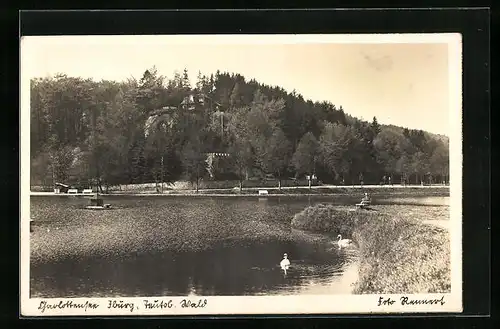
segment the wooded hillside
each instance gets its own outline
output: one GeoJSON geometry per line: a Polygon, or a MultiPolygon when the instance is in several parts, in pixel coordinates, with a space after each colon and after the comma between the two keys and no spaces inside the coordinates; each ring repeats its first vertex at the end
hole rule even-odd
{"type": "Polygon", "coordinates": [[[298,177],[314,173],[323,183],[380,183],[384,177],[397,184],[403,180],[410,183],[433,182],[442,183],[448,177],[448,138],[402,127],[380,125],[374,117],[372,122],[364,122],[346,114],[342,108],[328,102],[315,102],[305,99],[294,91],[288,92],[281,88],[262,84],[254,80],[247,81],[242,75],[218,72],[209,76],[198,74],[195,88],[191,88],[187,70],[177,73],[170,79],[160,76],[154,67],[145,72],[140,80],[130,79],[124,82],[98,81],[60,75],[31,81],[31,185],[51,187],[55,181],[77,186],[125,184],[151,182],[170,182],[185,178],[196,183],[200,178],[217,180],[234,179],[242,180],[273,175],[279,179],[298,177]],[[228,156],[210,156],[206,154],[218,152],[228,156]]]}

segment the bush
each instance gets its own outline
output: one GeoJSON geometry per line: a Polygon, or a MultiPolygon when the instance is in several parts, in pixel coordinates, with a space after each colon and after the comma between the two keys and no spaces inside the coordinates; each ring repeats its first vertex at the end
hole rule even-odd
{"type": "Polygon", "coordinates": [[[378,217],[375,212],[367,211],[352,211],[348,208],[344,208],[331,205],[318,204],[320,205],[311,206],[298,213],[292,218],[292,227],[299,229],[317,232],[324,232],[336,234],[341,234],[345,236],[352,236],[355,228],[365,222],[371,219],[376,220],[378,217]]]}

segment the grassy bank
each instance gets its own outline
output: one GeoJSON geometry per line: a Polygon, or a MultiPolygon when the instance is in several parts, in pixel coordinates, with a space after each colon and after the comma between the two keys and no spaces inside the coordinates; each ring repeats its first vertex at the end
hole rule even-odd
{"type": "Polygon", "coordinates": [[[344,208],[327,205],[318,205],[304,209],[293,217],[292,224],[295,228],[339,234],[352,239],[359,248],[360,254],[359,278],[354,290],[357,294],[392,293],[431,293],[450,292],[451,282],[449,234],[447,230],[433,225],[425,224],[417,218],[424,216],[412,215],[413,211],[402,216],[397,210],[392,210],[388,207],[378,207],[377,211],[371,211],[359,210],[354,212],[344,208]]]}

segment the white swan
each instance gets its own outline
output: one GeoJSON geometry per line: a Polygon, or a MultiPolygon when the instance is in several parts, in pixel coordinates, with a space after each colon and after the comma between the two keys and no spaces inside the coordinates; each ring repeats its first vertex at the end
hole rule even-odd
{"type": "Polygon", "coordinates": [[[346,247],[352,244],[352,240],[348,239],[342,239],[342,237],[340,234],[336,237],[338,237],[338,239],[337,243],[339,247],[339,248],[346,247]]]}
{"type": "Polygon", "coordinates": [[[285,253],[282,260],[281,259],[280,266],[284,271],[286,275],[288,268],[289,270],[290,262],[286,253],[285,253]]]}

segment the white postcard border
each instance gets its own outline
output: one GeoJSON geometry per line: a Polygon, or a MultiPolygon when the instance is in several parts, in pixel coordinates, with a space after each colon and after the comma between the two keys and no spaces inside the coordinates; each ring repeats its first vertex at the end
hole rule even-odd
{"type": "MultiPolygon", "coordinates": [[[[407,313],[462,312],[462,98],[462,39],[460,34],[452,34],[386,34],[326,35],[268,35],[168,36],[165,40],[174,44],[208,42],[213,44],[244,43],[385,43],[447,43],[449,51],[450,105],[450,122],[451,126],[450,143],[450,218],[451,274],[452,288],[449,294],[403,295],[342,295],[320,296],[264,296],[254,297],[198,296],[115,298],[58,298],[42,299],[29,297],[29,263],[30,177],[30,95],[30,58],[35,52],[25,41],[35,39],[39,42],[54,42],[60,37],[22,37],[21,42],[21,109],[20,113],[21,183],[20,239],[21,243],[20,290],[22,316],[66,316],[151,315],[196,315],[279,314],[336,314],[407,313]],[[401,298],[406,297],[410,299],[437,299],[445,302],[431,305],[401,305],[401,298]],[[158,309],[144,309],[144,299],[151,301],[162,300],[175,306],[158,309]],[[128,308],[107,308],[110,300],[117,305],[121,303],[134,303],[136,308],[133,312],[128,308]],[[199,306],[206,300],[204,307],[182,307],[182,299],[187,299],[199,306]],[[395,300],[395,304],[377,306],[380,298],[395,300]],[[90,308],[89,304],[100,304],[97,309],[90,308]],[[48,309],[49,305],[60,305],[54,309],[48,309]],[[80,309],[77,304],[86,305],[80,309]]],[[[123,41],[125,36],[75,36],[76,43],[90,38],[95,42],[107,42],[113,38],[118,42],[123,41]]],[[[160,36],[136,36],[143,42],[151,42],[158,41],[160,36]]]]}

